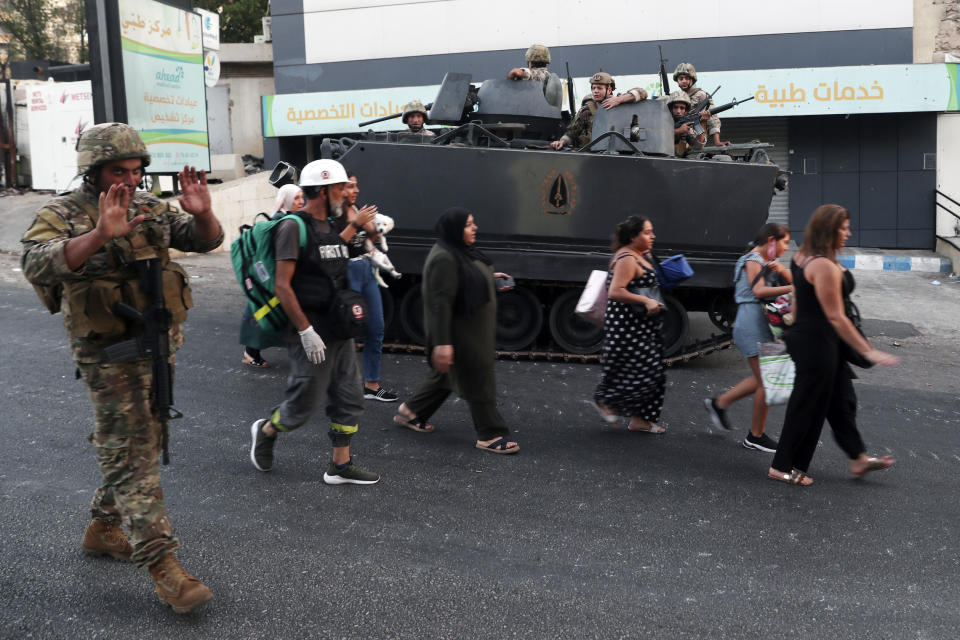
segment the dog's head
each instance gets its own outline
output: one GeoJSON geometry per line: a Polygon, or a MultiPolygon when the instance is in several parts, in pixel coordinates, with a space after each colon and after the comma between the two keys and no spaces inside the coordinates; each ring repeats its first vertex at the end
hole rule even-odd
{"type": "Polygon", "coordinates": [[[381,235],[384,235],[390,232],[394,227],[394,221],[391,217],[377,213],[373,221],[377,232],[381,235]]]}

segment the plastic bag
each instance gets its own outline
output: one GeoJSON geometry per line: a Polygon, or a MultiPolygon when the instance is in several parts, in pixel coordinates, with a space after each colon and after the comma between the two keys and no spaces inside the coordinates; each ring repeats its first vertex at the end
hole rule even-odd
{"type": "Polygon", "coordinates": [[[677,254],[661,261],[655,261],[655,270],[661,287],[668,290],[673,288],[694,275],[694,271],[683,254],[677,254]]]}
{"type": "Polygon", "coordinates": [[[593,270],[590,275],[576,306],[575,313],[591,323],[602,327],[606,308],[608,293],[606,283],[607,271],[593,270]]]}
{"type": "Polygon", "coordinates": [[[795,373],[794,363],[787,352],[786,345],[779,343],[763,343],[759,343],[759,364],[761,377],[764,387],[766,403],[770,406],[787,403],[794,385],[795,373]]]}

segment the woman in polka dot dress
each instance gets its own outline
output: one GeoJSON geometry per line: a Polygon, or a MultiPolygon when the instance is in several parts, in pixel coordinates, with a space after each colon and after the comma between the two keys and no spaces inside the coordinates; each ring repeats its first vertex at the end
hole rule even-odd
{"type": "Polygon", "coordinates": [[[630,416],[629,430],[661,435],[666,430],[655,423],[660,417],[665,392],[665,370],[661,329],[662,304],[658,299],[630,292],[639,288],[658,288],[658,283],[650,255],[655,237],[652,223],[644,217],[631,216],[617,226],[614,239],[614,253],[607,276],[608,299],[604,321],[603,374],[594,396],[594,406],[608,424],[619,424],[622,416],[630,416]]]}

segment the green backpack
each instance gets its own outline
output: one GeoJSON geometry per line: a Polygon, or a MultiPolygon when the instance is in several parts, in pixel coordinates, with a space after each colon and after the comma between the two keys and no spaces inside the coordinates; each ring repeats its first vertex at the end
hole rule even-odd
{"type": "Polygon", "coordinates": [[[274,292],[276,264],[274,253],[274,231],[280,222],[290,217],[297,221],[299,228],[299,245],[302,250],[307,244],[307,233],[304,220],[298,215],[291,213],[276,218],[241,226],[239,237],[231,244],[231,259],[235,275],[245,294],[252,314],[260,329],[266,332],[276,334],[281,334],[289,322],[274,292]]]}

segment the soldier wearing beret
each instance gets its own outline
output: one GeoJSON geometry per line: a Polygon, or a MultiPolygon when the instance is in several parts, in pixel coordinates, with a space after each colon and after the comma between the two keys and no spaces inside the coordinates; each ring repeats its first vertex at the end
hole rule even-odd
{"type": "Polygon", "coordinates": [[[119,301],[143,312],[149,301],[135,263],[144,260],[160,260],[163,297],[170,319],[169,343],[171,354],[183,344],[182,324],[193,301],[184,268],[169,260],[168,249],[207,253],[222,243],[223,231],[213,213],[205,173],[188,166],[178,175],[183,192],[180,210],[143,191],[135,191],[151,158],[137,131],[123,123],[105,123],[84,130],[77,143],[79,169],[84,181],[78,189],[45,203],[22,239],[22,270],[52,313],[61,309],[77,372],[88,388],[94,411],[94,430],[90,437],[103,478],[91,501],[91,520],[80,545],[85,554],[111,557],[150,570],[159,598],[180,614],[194,610],[212,598],[211,590],[179,566],[173,553],[179,546],[164,505],[158,460],[162,428],[152,400],[153,370],[150,356],[112,363],[104,349],[136,337],[142,328],[115,313],[119,301]]]}

